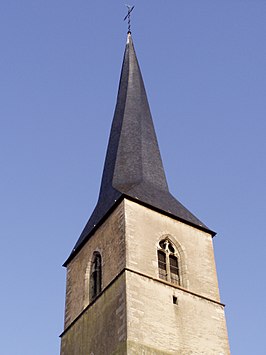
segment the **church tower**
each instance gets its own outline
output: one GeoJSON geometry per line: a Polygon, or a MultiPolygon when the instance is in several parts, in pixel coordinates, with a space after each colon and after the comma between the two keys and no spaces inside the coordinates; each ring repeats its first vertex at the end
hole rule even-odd
{"type": "Polygon", "coordinates": [[[136,56],[130,31],[127,38],[115,111],[106,156],[98,202],[88,222],[70,255],[64,265],[67,269],[67,278],[64,331],[61,336],[61,355],[82,355],[143,354],[147,355],[172,354],[184,355],[193,354],[230,355],[224,311],[224,306],[220,300],[213,249],[212,238],[215,234],[170,194],[165,175],[142,77],[136,56]]]}

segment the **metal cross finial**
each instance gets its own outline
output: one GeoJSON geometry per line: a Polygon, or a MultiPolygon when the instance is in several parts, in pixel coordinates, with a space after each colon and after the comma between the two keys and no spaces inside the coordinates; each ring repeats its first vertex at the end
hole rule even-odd
{"type": "Polygon", "coordinates": [[[128,20],[128,33],[131,33],[131,13],[133,10],[135,6],[126,5],[128,10],[128,12],[124,19],[124,22],[127,18],[128,20]]]}

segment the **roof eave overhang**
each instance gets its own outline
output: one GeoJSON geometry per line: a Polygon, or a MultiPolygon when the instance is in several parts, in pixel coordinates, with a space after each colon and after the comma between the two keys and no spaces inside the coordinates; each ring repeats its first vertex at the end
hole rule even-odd
{"type": "Polygon", "coordinates": [[[72,251],[70,255],[66,260],[63,265],[65,268],[70,263],[73,258],[77,255],[82,248],[90,238],[105,221],[123,200],[126,199],[139,204],[152,210],[169,217],[202,231],[208,233],[213,237],[217,234],[213,230],[203,227],[188,221],[177,216],[171,213],[148,204],[138,199],[123,193],[114,203],[108,211],[91,230],[83,240],[78,246],[77,248],[72,251]]]}

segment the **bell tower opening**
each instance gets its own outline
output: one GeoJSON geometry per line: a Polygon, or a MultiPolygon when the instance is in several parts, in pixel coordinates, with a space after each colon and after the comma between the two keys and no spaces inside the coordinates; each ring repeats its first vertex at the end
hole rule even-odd
{"type": "Polygon", "coordinates": [[[100,293],[102,288],[101,286],[102,274],[102,267],[101,256],[99,252],[95,252],[93,255],[93,259],[92,263],[90,279],[90,299],[91,301],[95,299],[100,293]]]}
{"type": "Polygon", "coordinates": [[[179,265],[178,260],[177,252],[174,247],[172,243],[167,239],[165,239],[159,242],[158,259],[159,277],[164,280],[174,284],[180,285],[179,265]]]}

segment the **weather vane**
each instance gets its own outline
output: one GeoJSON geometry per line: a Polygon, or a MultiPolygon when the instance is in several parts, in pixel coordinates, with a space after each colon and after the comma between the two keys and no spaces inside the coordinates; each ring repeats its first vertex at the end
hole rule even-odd
{"type": "Polygon", "coordinates": [[[131,33],[131,13],[133,10],[135,6],[126,5],[126,6],[128,10],[128,12],[124,19],[124,22],[127,18],[128,20],[128,33],[131,33]]]}

